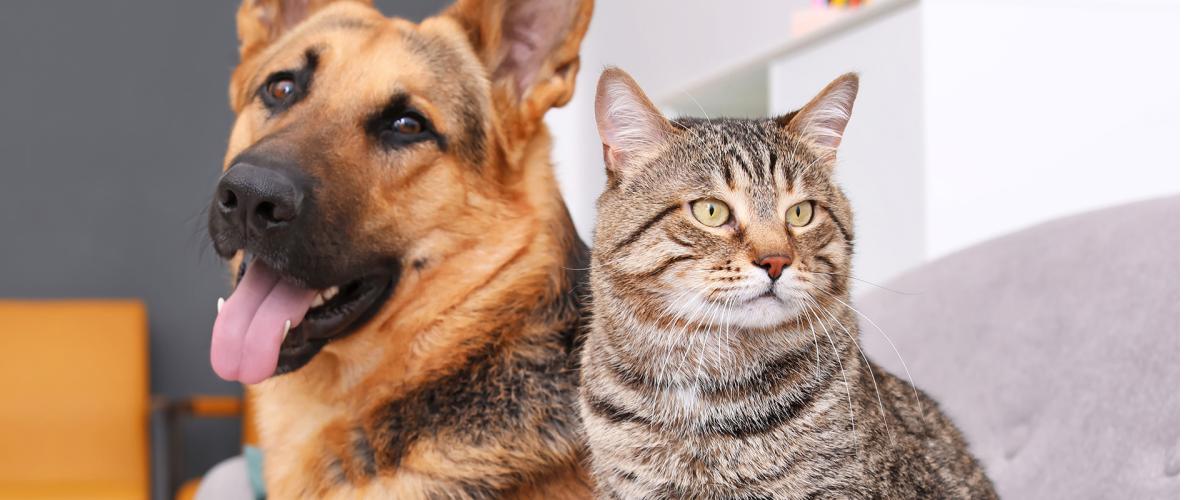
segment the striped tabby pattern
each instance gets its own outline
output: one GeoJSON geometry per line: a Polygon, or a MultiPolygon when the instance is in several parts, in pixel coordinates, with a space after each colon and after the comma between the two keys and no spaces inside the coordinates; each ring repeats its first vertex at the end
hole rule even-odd
{"type": "Polygon", "coordinates": [[[601,80],[597,101],[598,122],[608,162],[609,188],[601,195],[592,264],[593,316],[582,359],[581,411],[600,498],[711,498],[730,499],[851,498],[995,498],[992,486],[955,427],[928,396],[870,363],[857,347],[858,322],[847,292],[855,232],[849,202],[831,178],[836,150],[857,90],[857,78],[850,74],[836,80],[804,109],[777,119],[749,120],[719,119],[666,121],[625,73],[611,68],[601,80]],[[717,199],[729,207],[730,219],[716,228],[700,223],[690,210],[694,201],[717,199]],[[815,203],[811,221],[799,228],[785,222],[788,209],[806,200],[815,203]],[[765,254],[789,260],[775,280],[760,265],[765,254]]]}

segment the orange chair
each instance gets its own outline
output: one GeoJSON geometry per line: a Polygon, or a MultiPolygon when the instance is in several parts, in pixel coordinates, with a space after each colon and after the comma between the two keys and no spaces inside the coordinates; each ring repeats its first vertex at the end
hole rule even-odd
{"type": "Polygon", "coordinates": [[[148,429],[149,403],[147,323],[145,306],[135,301],[0,301],[0,499],[148,499],[150,495],[148,429]]]}

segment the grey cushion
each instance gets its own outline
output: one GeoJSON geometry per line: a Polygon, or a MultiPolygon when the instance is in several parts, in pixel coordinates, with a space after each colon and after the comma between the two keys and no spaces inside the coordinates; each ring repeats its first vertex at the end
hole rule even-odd
{"type": "MultiPolygon", "coordinates": [[[[1054,221],[970,248],[915,269],[885,286],[899,292],[874,289],[859,300],[859,309],[888,333],[906,362],[916,383],[934,397],[963,431],[1003,497],[1016,499],[1107,498],[1118,499],[1179,498],[1179,221],[1178,196],[1133,204],[1054,221]]],[[[861,320],[864,348],[874,360],[903,378],[904,370],[891,347],[867,321],[861,320]]]]}

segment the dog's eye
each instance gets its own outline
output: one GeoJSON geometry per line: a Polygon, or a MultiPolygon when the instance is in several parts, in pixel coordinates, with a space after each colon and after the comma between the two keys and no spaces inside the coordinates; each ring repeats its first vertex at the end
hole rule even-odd
{"type": "Polygon", "coordinates": [[[398,134],[411,135],[419,134],[425,130],[424,125],[419,117],[409,114],[398,118],[391,122],[390,127],[390,131],[398,134]]]}
{"type": "Polygon", "coordinates": [[[374,115],[368,118],[365,123],[368,134],[378,138],[380,144],[388,149],[395,150],[407,147],[411,145],[428,141],[434,141],[440,147],[445,148],[443,136],[439,135],[434,125],[425,115],[409,104],[407,96],[393,98],[393,101],[374,115]]]}
{"type": "Polygon", "coordinates": [[[435,139],[436,135],[428,121],[424,116],[412,109],[396,113],[386,113],[375,123],[381,140],[390,147],[401,147],[431,139],[435,139]]]}
{"type": "Polygon", "coordinates": [[[269,78],[261,88],[260,95],[263,102],[273,112],[282,110],[294,104],[300,97],[302,90],[301,82],[291,73],[280,73],[269,78]]]}
{"type": "Polygon", "coordinates": [[[269,84],[267,90],[271,97],[278,101],[282,102],[294,94],[295,90],[295,82],[290,79],[280,79],[269,84]]]}

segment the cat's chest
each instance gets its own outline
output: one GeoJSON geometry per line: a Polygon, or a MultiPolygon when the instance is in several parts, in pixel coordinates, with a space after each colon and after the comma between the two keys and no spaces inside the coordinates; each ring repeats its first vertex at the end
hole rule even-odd
{"type": "Polygon", "coordinates": [[[697,409],[701,403],[698,384],[690,384],[685,386],[674,389],[669,393],[672,405],[679,408],[684,411],[692,411],[697,409]]]}
{"type": "MultiPolygon", "coordinates": [[[[653,483],[664,482],[679,485],[690,485],[689,489],[699,497],[722,497],[723,487],[730,485],[748,486],[777,483],[795,483],[816,482],[815,474],[833,464],[823,455],[835,447],[822,446],[820,436],[797,426],[789,426],[759,435],[734,437],[710,433],[687,433],[660,440],[651,440],[653,446],[633,447],[621,462],[628,464],[645,464],[650,466],[639,471],[643,477],[654,478],[653,483]],[[722,486],[713,491],[710,487],[722,486]]],[[[846,475],[853,471],[855,465],[842,462],[837,465],[846,475]]]]}
{"type": "Polygon", "coordinates": [[[633,402],[633,406],[639,407],[639,413],[652,420],[663,424],[665,428],[685,432],[703,432],[698,430],[701,424],[730,415],[739,413],[749,408],[753,408],[756,402],[748,400],[738,399],[714,398],[711,392],[698,383],[690,383],[666,387],[644,393],[633,402]]]}

